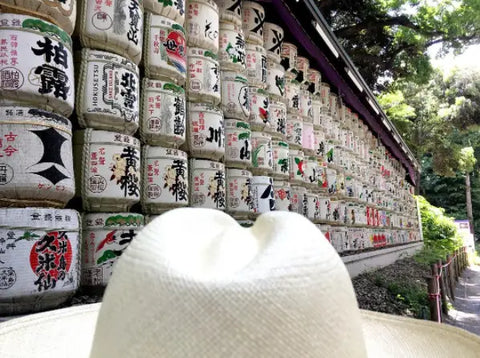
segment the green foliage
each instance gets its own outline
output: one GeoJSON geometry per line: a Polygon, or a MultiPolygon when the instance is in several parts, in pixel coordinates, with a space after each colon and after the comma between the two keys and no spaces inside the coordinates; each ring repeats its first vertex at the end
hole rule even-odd
{"type": "Polygon", "coordinates": [[[430,1],[408,0],[319,0],[318,5],[322,13],[330,24],[369,85],[378,89],[383,89],[378,80],[380,78],[393,80],[404,79],[420,84],[428,83],[433,71],[426,49],[435,44],[441,44],[441,54],[451,50],[459,53],[468,45],[479,43],[480,35],[480,2],[476,0],[442,0],[430,1]]]}

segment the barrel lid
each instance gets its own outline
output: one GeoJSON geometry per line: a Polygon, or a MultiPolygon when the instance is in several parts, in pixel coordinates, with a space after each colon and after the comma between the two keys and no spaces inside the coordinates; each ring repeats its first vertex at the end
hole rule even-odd
{"type": "Polygon", "coordinates": [[[258,140],[261,139],[269,141],[271,141],[272,136],[268,134],[263,132],[253,131],[252,134],[252,139],[254,138],[258,140]]]}
{"type": "Polygon", "coordinates": [[[184,27],[177,22],[169,18],[165,17],[161,15],[151,13],[151,12],[147,11],[146,14],[146,23],[147,21],[150,26],[160,26],[164,27],[169,26],[174,30],[183,33],[184,37],[186,35],[184,27]]]}
{"type": "Polygon", "coordinates": [[[184,91],[183,87],[177,85],[171,82],[158,80],[148,79],[150,78],[144,78],[143,83],[143,88],[144,90],[155,91],[155,90],[160,91],[168,91],[173,93],[184,94],[185,94],[185,89],[184,91]]]}
{"type": "Polygon", "coordinates": [[[221,77],[222,81],[232,81],[241,83],[248,84],[248,80],[247,77],[242,74],[240,74],[236,71],[221,71],[221,77]]]}
{"type": "Polygon", "coordinates": [[[225,167],[223,163],[208,160],[200,159],[190,159],[190,172],[191,172],[196,169],[213,170],[225,170],[225,167]]]}
{"type": "Polygon", "coordinates": [[[0,106],[0,123],[3,124],[11,123],[22,124],[34,124],[45,125],[45,122],[51,123],[53,126],[58,127],[64,131],[67,131],[71,136],[72,126],[70,120],[64,117],[52,112],[41,109],[23,106],[0,106]]]}
{"type": "Polygon", "coordinates": [[[249,86],[249,92],[259,95],[268,96],[268,94],[264,89],[252,86],[249,86]]]}
{"type": "Polygon", "coordinates": [[[135,227],[139,228],[143,227],[144,223],[144,217],[142,214],[130,213],[92,213],[88,214],[83,214],[83,229],[95,228],[99,228],[112,227],[119,228],[123,227],[128,228],[135,227]]]}
{"type": "Polygon", "coordinates": [[[208,58],[211,60],[216,61],[218,60],[218,55],[213,52],[212,51],[200,48],[192,47],[188,47],[187,52],[188,58],[196,56],[200,56],[208,58]]]}
{"type": "Polygon", "coordinates": [[[272,141],[272,146],[276,146],[283,147],[287,149],[289,149],[289,147],[288,143],[287,143],[283,141],[272,141]]]}
{"type": "Polygon", "coordinates": [[[225,119],[225,128],[237,128],[241,130],[250,130],[250,124],[246,122],[233,119],[225,119]]]}
{"type": "Polygon", "coordinates": [[[268,185],[273,184],[273,180],[272,177],[266,176],[252,176],[251,181],[251,185],[268,185]]]}
{"type": "Polygon", "coordinates": [[[221,21],[220,21],[219,25],[219,29],[222,30],[229,30],[240,33],[240,32],[243,33],[243,30],[241,25],[238,25],[231,22],[221,21]]]}
{"type": "Polygon", "coordinates": [[[215,114],[223,117],[223,112],[218,108],[210,104],[204,103],[198,103],[188,102],[188,111],[191,112],[207,112],[215,114]]]}
{"type": "Polygon", "coordinates": [[[124,57],[110,52],[95,50],[87,48],[82,48],[82,61],[92,62],[95,61],[100,61],[102,62],[107,61],[118,65],[128,70],[134,72],[139,77],[139,68],[135,63],[124,57]]]}
{"type": "Polygon", "coordinates": [[[172,158],[172,159],[180,157],[183,159],[187,159],[187,153],[183,151],[177,149],[171,148],[167,148],[155,146],[144,146],[144,155],[145,159],[154,158],[172,158]]]}
{"type": "Polygon", "coordinates": [[[107,145],[132,146],[136,149],[140,149],[140,141],[135,137],[124,134],[113,132],[101,130],[95,130],[90,128],[88,129],[75,131],[73,138],[73,144],[84,144],[88,141],[89,144],[101,143],[107,145]]]}
{"type": "Polygon", "coordinates": [[[246,43],[246,50],[249,51],[261,52],[262,54],[266,54],[266,50],[263,46],[257,45],[259,44],[246,43]]]}
{"type": "Polygon", "coordinates": [[[0,227],[5,228],[17,229],[50,230],[58,230],[79,231],[79,215],[76,210],[66,209],[40,208],[0,208],[0,227]]]}
{"type": "Polygon", "coordinates": [[[250,171],[242,169],[228,168],[226,170],[227,177],[241,177],[250,178],[252,177],[252,173],[250,171]]]}
{"type": "Polygon", "coordinates": [[[190,4],[197,3],[204,4],[213,8],[214,8],[214,10],[218,12],[218,5],[212,0],[191,0],[187,3],[190,4]]]}

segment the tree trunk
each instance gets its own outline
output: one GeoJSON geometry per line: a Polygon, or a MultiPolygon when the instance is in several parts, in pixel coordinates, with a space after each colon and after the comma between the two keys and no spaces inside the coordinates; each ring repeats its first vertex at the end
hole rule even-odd
{"type": "Polygon", "coordinates": [[[472,207],[471,190],[470,174],[466,172],[466,201],[467,217],[469,221],[470,225],[470,229],[472,234],[474,233],[473,220],[473,211],[472,207]]]}

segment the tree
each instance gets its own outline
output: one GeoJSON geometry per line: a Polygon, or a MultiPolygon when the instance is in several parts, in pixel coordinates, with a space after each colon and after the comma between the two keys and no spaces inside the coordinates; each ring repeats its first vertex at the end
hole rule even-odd
{"type": "Polygon", "coordinates": [[[459,53],[468,45],[480,43],[480,2],[476,0],[441,0],[431,1],[409,0],[319,0],[319,8],[336,35],[360,71],[370,87],[382,92],[393,80],[404,79],[420,84],[428,82],[433,70],[426,50],[433,45],[440,44],[442,53],[452,50],[459,53]]]}

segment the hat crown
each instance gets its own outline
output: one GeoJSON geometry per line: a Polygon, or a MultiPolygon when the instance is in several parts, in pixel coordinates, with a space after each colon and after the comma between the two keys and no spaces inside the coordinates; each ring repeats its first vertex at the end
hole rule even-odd
{"type": "Polygon", "coordinates": [[[319,357],[324,356],[347,357],[366,357],[361,327],[359,310],[349,276],[340,258],[318,229],[304,217],[294,213],[274,212],[260,216],[252,228],[242,228],[229,216],[220,211],[186,208],[167,212],[145,227],[118,261],[106,292],[97,323],[91,358],[120,357],[170,357],[319,357]]]}

